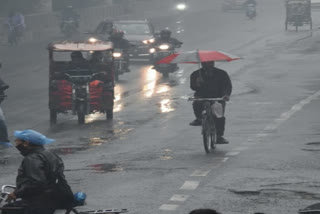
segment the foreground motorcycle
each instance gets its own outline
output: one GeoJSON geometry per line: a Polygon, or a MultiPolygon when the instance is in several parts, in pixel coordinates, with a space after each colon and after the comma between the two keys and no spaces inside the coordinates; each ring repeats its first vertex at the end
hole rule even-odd
{"type": "Polygon", "coordinates": [[[246,7],[246,16],[250,19],[254,19],[256,16],[256,6],[253,4],[248,4],[246,7]]]}
{"type": "MultiPolygon", "coordinates": [[[[75,214],[117,214],[126,213],[129,211],[126,209],[102,209],[86,211],[79,211],[75,208],[86,205],[85,199],[86,201],[86,194],[81,192],[78,192],[74,194],[74,201],[71,207],[67,209],[66,210],[65,208],[63,213],[68,214],[72,213],[75,214]]],[[[11,192],[15,191],[16,187],[12,185],[3,185],[0,191],[0,204],[7,199],[7,197],[11,192]]],[[[7,211],[5,210],[11,211],[16,210],[17,212],[21,212],[20,210],[26,209],[22,207],[9,208],[1,207],[0,205],[0,210],[3,211],[7,211]]],[[[59,208],[58,211],[60,211],[59,208]]]]}
{"type": "Polygon", "coordinates": [[[62,21],[61,27],[61,31],[65,36],[66,37],[68,38],[73,37],[71,36],[77,32],[77,25],[76,21],[72,18],[68,18],[68,19],[62,21]]]}
{"type": "Polygon", "coordinates": [[[153,56],[154,65],[154,69],[163,75],[164,78],[168,78],[170,73],[172,73],[179,69],[178,68],[177,64],[156,64],[158,61],[166,57],[175,53],[175,48],[180,48],[180,46],[175,46],[171,44],[162,44],[158,46],[156,46],[150,49],[150,52],[153,56]]]}
{"type": "Polygon", "coordinates": [[[119,75],[120,75],[128,71],[128,62],[125,60],[124,55],[125,53],[120,49],[115,49],[113,54],[114,60],[115,76],[115,80],[118,81],[119,79],[119,75]]]}

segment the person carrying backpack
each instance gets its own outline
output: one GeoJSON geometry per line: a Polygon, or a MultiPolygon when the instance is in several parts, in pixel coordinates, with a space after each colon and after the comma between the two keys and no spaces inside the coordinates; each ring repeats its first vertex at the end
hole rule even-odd
{"type": "Polygon", "coordinates": [[[26,130],[22,131],[16,131],[14,132],[16,147],[24,157],[18,170],[18,174],[16,178],[16,190],[6,197],[9,203],[4,206],[10,208],[7,210],[3,210],[2,214],[53,214],[56,209],[67,209],[72,207],[73,199],[73,194],[70,187],[65,179],[64,172],[64,164],[61,158],[56,154],[45,149],[44,146],[56,141],[48,138],[40,133],[33,130],[26,130]],[[11,207],[22,207],[25,209],[14,210],[10,210],[11,207]]]}

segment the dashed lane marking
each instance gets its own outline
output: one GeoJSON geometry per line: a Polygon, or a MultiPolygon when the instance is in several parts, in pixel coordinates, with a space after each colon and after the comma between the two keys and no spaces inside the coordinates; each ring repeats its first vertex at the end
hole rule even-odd
{"type": "Polygon", "coordinates": [[[230,156],[228,157],[232,156],[236,156],[240,154],[240,152],[229,152],[225,154],[227,155],[225,156],[230,156]]]}
{"type": "Polygon", "coordinates": [[[173,195],[170,199],[170,201],[182,202],[186,201],[189,197],[189,195],[184,195],[177,194],[173,195]]]}
{"type": "Polygon", "coordinates": [[[210,171],[211,170],[196,170],[189,176],[199,177],[203,177],[207,176],[210,171]]]}
{"type": "Polygon", "coordinates": [[[185,183],[179,188],[182,190],[194,190],[198,187],[200,182],[198,181],[185,181],[185,183]]]}
{"type": "Polygon", "coordinates": [[[174,211],[179,208],[179,205],[173,204],[164,204],[160,206],[159,209],[159,210],[170,211],[174,211]]]}

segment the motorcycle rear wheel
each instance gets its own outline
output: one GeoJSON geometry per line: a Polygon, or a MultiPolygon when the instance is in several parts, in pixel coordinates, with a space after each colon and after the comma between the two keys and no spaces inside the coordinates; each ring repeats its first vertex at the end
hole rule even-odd
{"type": "Polygon", "coordinates": [[[85,105],[86,104],[83,103],[79,104],[79,105],[77,113],[78,119],[78,124],[81,125],[85,123],[85,105]]]}

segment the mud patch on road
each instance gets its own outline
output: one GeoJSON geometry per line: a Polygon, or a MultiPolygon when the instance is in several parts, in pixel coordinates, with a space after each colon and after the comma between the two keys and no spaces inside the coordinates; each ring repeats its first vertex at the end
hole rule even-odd
{"type": "Polygon", "coordinates": [[[306,143],[306,145],[311,145],[320,146],[320,142],[308,142],[310,143],[306,143]]]}
{"type": "Polygon", "coordinates": [[[273,188],[275,189],[269,189],[249,190],[241,190],[229,189],[229,191],[238,195],[242,195],[247,197],[250,196],[255,196],[259,195],[259,197],[263,196],[265,197],[287,199],[295,199],[314,200],[319,200],[320,198],[320,194],[310,192],[295,190],[283,189],[279,189],[273,188]]]}
{"type": "Polygon", "coordinates": [[[124,170],[123,166],[117,165],[118,164],[109,163],[105,163],[103,164],[98,164],[90,165],[88,166],[90,170],[92,170],[98,173],[102,173],[119,172],[124,171],[124,170]]]}
{"type": "Polygon", "coordinates": [[[53,148],[49,150],[57,154],[62,155],[73,154],[80,151],[84,151],[90,148],[91,147],[87,146],[83,145],[84,146],[70,146],[54,148],[53,148]]]}

